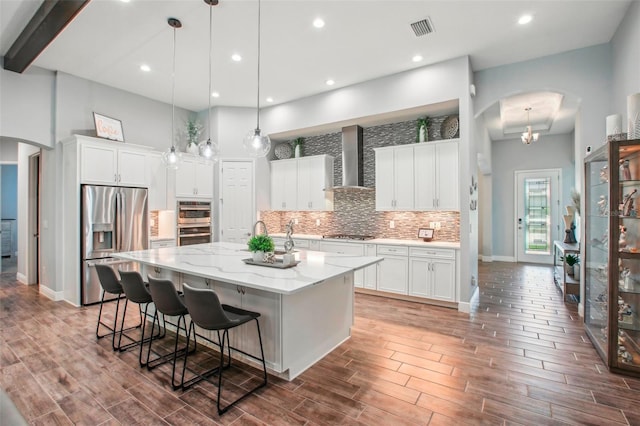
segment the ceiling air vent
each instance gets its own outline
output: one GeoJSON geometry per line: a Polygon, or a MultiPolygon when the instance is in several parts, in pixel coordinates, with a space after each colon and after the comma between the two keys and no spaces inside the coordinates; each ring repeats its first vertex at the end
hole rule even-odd
{"type": "Polygon", "coordinates": [[[431,20],[427,17],[428,18],[412,23],[411,25],[412,29],[417,37],[423,36],[432,33],[434,30],[431,20]]]}

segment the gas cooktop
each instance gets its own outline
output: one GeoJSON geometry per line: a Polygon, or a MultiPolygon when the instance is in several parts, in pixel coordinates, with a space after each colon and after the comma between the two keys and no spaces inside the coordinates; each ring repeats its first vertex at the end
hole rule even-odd
{"type": "Polygon", "coordinates": [[[325,239],[338,239],[359,240],[368,240],[376,238],[373,236],[363,235],[341,234],[331,234],[329,235],[323,235],[324,240],[325,239]]]}

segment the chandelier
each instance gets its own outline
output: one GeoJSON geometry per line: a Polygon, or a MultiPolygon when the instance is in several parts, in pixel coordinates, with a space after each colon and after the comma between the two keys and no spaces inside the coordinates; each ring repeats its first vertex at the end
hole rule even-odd
{"type": "Polygon", "coordinates": [[[524,109],[527,111],[527,122],[526,131],[522,133],[521,138],[523,144],[528,145],[532,143],[537,141],[539,136],[539,133],[533,133],[532,131],[532,127],[530,124],[529,115],[532,108],[528,107],[524,109]]]}

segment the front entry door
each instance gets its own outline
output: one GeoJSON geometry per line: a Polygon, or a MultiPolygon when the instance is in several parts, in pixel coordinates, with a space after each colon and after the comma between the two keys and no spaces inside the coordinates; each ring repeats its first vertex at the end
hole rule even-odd
{"type": "Polygon", "coordinates": [[[556,169],[548,169],[546,170],[516,171],[515,181],[516,189],[516,261],[523,262],[551,264],[553,260],[553,241],[559,238],[560,220],[560,171],[556,169]]]}
{"type": "Polygon", "coordinates": [[[252,161],[240,161],[226,160],[221,162],[220,178],[221,186],[220,192],[221,196],[220,205],[220,241],[246,243],[249,238],[255,218],[254,195],[254,166],[252,161]]]}

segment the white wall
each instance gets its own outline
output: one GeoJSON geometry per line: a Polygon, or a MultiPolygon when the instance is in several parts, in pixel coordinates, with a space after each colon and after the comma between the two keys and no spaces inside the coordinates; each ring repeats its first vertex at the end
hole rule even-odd
{"type": "Polygon", "coordinates": [[[0,69],[0,115],[0,141],[11,140],[18,142],[25,141],[45,147],[53,147],[55,142],[54,135],[54,96],[55,73],[35,67],[31,67],[22,74],[0,69]]]}
{"type": "Polygon", "coordinates": [[[16,164],[18,160],[18,142],[7,140],[0,140],[0,163],[9,163],[16,164]]]}
{"type": "Polygon", "coordinates": [[[506,260],[515,257],[514,239],[516,223],[514,212],[515,201],[514,192],[514,171],[519,170],[526,170],[558,168],[562,169],[562,206],[567,204],[569,189],[574,186],[573,178],[574,174],[573,151],[573,134],[540,137],[535,144],[525,145],[518,139],[493,142],[492,151],[493,172],[491,176],[493,184],[492,189],[492,198],[493,256],[506,260]]]}
{"type": "MultiPolygon", "coordinates": [[[[631,4],[623,20],[617,30],[611,42],[612,50],[613,75],[612,98],[611,107],[608,114],[622,114],[623,118],[623,123],[627,123],[627,97],[628,95],[640,92],[640,1],[633,1],[631,4]]],[[[626,125],[622,126],[626,129],[626,125]]]]}

